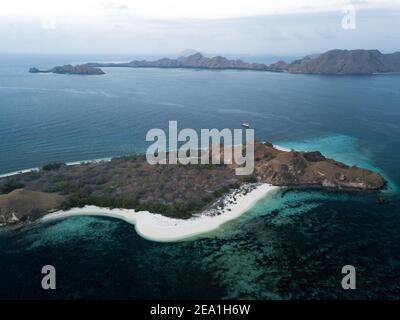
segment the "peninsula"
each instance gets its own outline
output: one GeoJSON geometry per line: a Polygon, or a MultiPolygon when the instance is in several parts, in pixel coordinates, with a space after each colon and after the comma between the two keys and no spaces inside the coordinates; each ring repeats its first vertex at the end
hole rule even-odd
{"type": "MultiPolygon", "coordinates": [[[[124,208],[161,214],[166,217],[177,219],[186,219],[207,210],[223,207],[220,198],[243,189],[245,193],[252,191],[252,186],[263,185],[297,188],[317,188],[331,190],[377,191],[384,187],[385,181],[381,175],[355,166],[350,167],[342,163],[326,158],[319,152],[286,151],[278,149],[269,143],[255,143],[255,168],[252,176],[235,176],[235,165],[149,165],[144,155],[136,155],[114,158],[112,160],[75,165],[55,164],[44,166],[41,170],[18,174],[0,179],[0,224],[9,224],[35,220],[53,211],[92,205],[104,208],[124,208]]],[[[215,215],[220,214],[215,209],[215,215]]]]}

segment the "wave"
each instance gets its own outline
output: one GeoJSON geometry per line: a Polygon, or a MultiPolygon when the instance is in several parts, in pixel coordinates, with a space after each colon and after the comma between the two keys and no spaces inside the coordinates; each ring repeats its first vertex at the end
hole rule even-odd
{"type": "MultiPolygon", "coordinates": [[[[96,163],[104,161],[111,161],[112,157],[108,157],[104,158],[101,158],[88,160],[84,160],[68,162],[64,163],[68,166],[70,166],[88,163],[96,163]]],[[[0,174],[0,178],[3,178],[12,176],[25,173],[38,171],[42,168],[37,167],[33,167],[33,168],[24,169],[10,172],[6,173],[0,174]]]]}

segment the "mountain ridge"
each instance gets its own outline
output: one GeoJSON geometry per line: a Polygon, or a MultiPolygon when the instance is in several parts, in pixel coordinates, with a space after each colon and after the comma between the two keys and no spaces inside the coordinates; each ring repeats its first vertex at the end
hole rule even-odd
{"type": "Polygon", "coordinates": [[[228,59],[222,56],[215,56],[211,58],[206,57],[198,52],[188,56],[181,56],[176,59],[166,58],[162,58],[154,61],[140,60],[134,60],[124,63],[102,63],[90,62],[83,65],[96,68],[103,67],[121,67],[142,68],[146,67],[167,68],[193,68],[216,69],[258,70],[263,71],[274,71],[265,64],[259,63],[253,63],[245,62],[240,59],[228,59]]]}
{"type": "Polygon", "coordinates": [[[379,73],[400,72],[400,52],[397,52],[389,54],[384,54],[375,49],[371,50],[365,50],[361,49],[353,50],[346,50],[334,49],[326,52],[315,57],[305,57],[282,66],[282,70],[292,73],[325,74],[370,74],[379,73]]]}
{"type": "Polygon", "coordinates": [[[377,73],[400,72],[400,52],[396,52],[389,54],[384,54],[377,50],[366,50],[362,49],[352,50],[345,50],[335,49],[319,54],[309,55],[289,63],[283,61],[279,61],[269,65],[261,63],[254,63],[246,62],[240,59],[228,59],[222,56],[215,56],[211,58],[206,57],[198,52],[188,56],[182,56],[176,59],[162,58],[154,61],[140,60],[135,60],[125,63],[87,63],[86,66],[93,67],[130,67],[134,68],[147,67],[170,68],[189,68],[222,69],[249,70],[281,72],[313,74],[324,74],[328,75],[343,74],[372,74],[377,73]]]}
{"type": "Polygon", "coordinates": [[[306,56],[289,63],[281,61],[268,65],[263,63],[258,63],[246,62],[240,59],[229,59],[219,55],[212,57],[207,57],[198,52],[187,56],[181,56],[175,59],[166,57],[156,60],[151,61],[145,60],[133,60],[128,62],[116,63],[105,63],[91,62],[76,66],[66,65],[59,67],[55,67],[49,70],[42,71],[32,67],[29,72],[34,73],[47,72],[77,74],[105,74],[100,68],[107,67],[153,68],[186,68],[216,70],[248,70],[259,71],[282,72],[306,74],[339,75],[369,75],[379,73],[391,73],[400,72],[400,52],[385,54],[376,49],[368,50],[363,49],[349,50],[334,49],[320,54],[315,54],[306,56]]]}

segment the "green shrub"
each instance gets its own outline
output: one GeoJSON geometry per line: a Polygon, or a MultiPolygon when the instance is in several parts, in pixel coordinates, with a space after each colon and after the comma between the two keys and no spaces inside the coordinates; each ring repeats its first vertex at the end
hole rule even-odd
{"type": "Polygon", "coordinates": [[[57,170],[64,166],[66,166],[66,164],[64,163],[50,163],[42,167],[42,170],[47,171],[53,170],[57,170]]]}
{"type": "Polygon", "coordinates": [[[187,205],[180,204],[172,205],[167,205],[157,202],[139,202],[136,197],[130,198],[114,198],[106,196],[105,197],[85,195],[76,193],[70,196],[68,200],[64,205],[64,209],[69,209],[75,207],[83,207],[87,205],[93,205],[106,208],[119,208],[134,209],[137,211],[149,211],[149,212],[162,214],[170,217],[181,218],[185,219],[190,218],[193,211],[200,209],[203,204],[203,202],[189,204],[187,205]]]}
{"type": "Polygon", "coordinates": [[[25,185],[21,182],[17,181],[13,179],[7,179],[0,188],[2,193],[6,194],[11,192],[16,189],[20,189],[25,187],[25,185]]]}

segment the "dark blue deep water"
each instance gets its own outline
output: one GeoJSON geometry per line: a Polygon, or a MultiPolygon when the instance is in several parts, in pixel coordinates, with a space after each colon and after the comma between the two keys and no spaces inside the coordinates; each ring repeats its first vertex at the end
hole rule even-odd
{"type": "Polygon", "coordinates": [[[39,166],[56,161],[69,162],[142,152],[146,149],[145,134],[151,128],[166,128],[169,120],[178,120],[179,128],[239,128],[242,122],[252,123],[257,138],[301,150],[317,150],[346,163],[367,167],[381,172],[389,182],[388,189],[383,194],[387,201],[384,205],[376,205],[376,194],[333,193],[309,191],[279,192],[269,196],[240,218],[225,225],[219,230],[200,239],[175,243],[155,243],[143,239],[135,233],[134,226],[110,218],[76,217],[45,224],[35,224],[14,230],[0,228],[0,298],[112,298],[209,298],[304,299],[325,298],[362,299],[381,298],[394,299],[400,297],[400,200],[397,187],[400,183],[400,75],[344,76],[289,75],[265,72],[104,68],[107,74],[102,76],[80,76],[26,73],[30,66],[48,68],[58,64],[105,60],[128,60],[128,57],[30,56],[3,56],[0,60],[0,174],[39,166]],[[41,266],[51,264],[57,268],[57,290],[49,292],[41,290],[41,266]],[[341,289],[341,267],[348,264],[355,265],[357,272],[357,289],[349,292],[341,289]]]}

